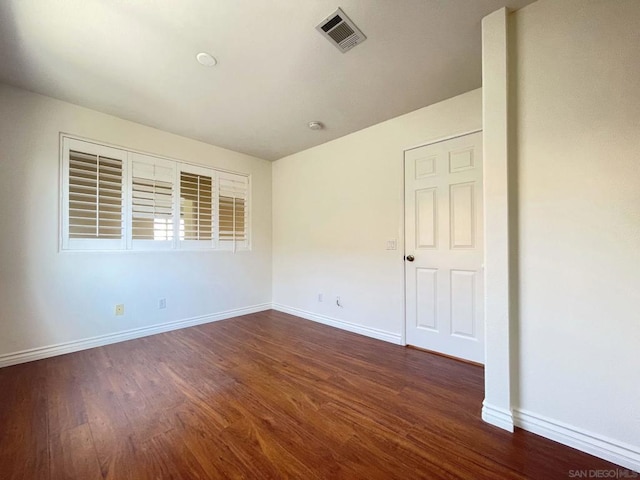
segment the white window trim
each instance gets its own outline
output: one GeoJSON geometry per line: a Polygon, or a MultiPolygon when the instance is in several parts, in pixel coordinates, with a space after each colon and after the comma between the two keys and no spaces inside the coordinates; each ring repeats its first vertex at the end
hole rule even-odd
{"type": "Polygon", "coordinates": [[[197,163],[179,160],[77,136],[72,134],[60,132],[60,172],[59,251],[65,253],[92,252],[109,252],[120,253],[172,251],[227,252],[249,251],[253,248],[251,240],[252,234],[251,174],[228,170],[197,163]],[[94,239],[70,239],[68,211],[69,199],[69,153],[71,149],[82,150],[92,149],[86,153],[103,155],[123,160],[123,238],[118,240],[94,239]],[[132,183],[132,155],[138,155],[159,162],[169,162],[175,165],[174,202],[174,233],[172,241],[132,240],[132,213],[131,209],[132,183]],[[213,203],[214,219],[213,238],[211,242],[198,240],[180,241],[180,175],[181,171],[211,176],[213,180],[214,193],[213,203]],[[245,204],[247,219],[246,241],[241,242],[219,241],[219,188],[221,175],[232,175],[246,178],[246,197],[245,204]]]}

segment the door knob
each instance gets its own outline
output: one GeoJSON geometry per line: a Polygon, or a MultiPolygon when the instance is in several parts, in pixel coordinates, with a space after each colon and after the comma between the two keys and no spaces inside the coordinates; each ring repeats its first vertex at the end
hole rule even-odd
{"type": "Polygon", "coordinates": [[[413,255],[408,255],[405,257],[407,261],[412,262],[416,259],[415,258],[413,255]]]}

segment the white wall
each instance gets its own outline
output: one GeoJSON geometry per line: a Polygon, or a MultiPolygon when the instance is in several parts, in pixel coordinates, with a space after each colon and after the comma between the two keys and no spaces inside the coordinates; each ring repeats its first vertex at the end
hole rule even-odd
{"type": "Polygon", "coordinates": [[[519,298],[519,382],[515,404],[518,409],[550,421],[629,448],[628,454],[635,454],[636,468],[640,468],[640,103],[640,79],[640,3],[636,0],[541,0],[511,15],[512,93],[518,174],[519,298]]]}
{"type": "Polygon", "coordinates": [[[271,163],[266,161],[174,135],[12,87],[0,85],[0,216],[2,223],[0,254],[0,356],[24,350],[178,320],[271,303],[271,163]],[[250,174],[252,183],[252,251],[235,254],[220,252],[58,253],[59,214],[59,135],[61,131],[125,147],[250,174]],[[125,303],[125,316],[114,317],[114,305],[125,303]],[[158,310],[159,298],[166,298],[167,310],[158,310]]]}
{"type": "Polygon", "coordinates": [[[276,161],[273,167],[273,300],[277,307],[304,316],[398,343],[404,330],[403,215],[403,149],[433,140],[481,128],[481,90],[476,90],[276,161]],[[398,249],[394,252],[385,250],[387,240],[398,239],[398,249]],[[335,296],[340,296],[344,308],[335,306],[335,296]],[[324,302],[318,302],[318,293],[324,293],[324,302]]]}

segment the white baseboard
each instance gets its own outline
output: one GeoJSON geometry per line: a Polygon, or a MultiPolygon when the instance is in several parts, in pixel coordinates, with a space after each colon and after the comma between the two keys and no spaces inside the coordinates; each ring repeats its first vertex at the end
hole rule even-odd
{"type": "Polygon", "coordinates": [[[344,321],[296,308],[275,303],[271,306],[275,310],[334,327],[351,332],[374,338],[399,345],[403,345],[401,335],[378,329],[364,326],[344,321]]]}
{"type": "Polygon", "coordinates": [[[637,472],[640,472],[640,448],[581,429],[535,413],[520,409],[514,409],[513,414],[515,425],[525,430],[593,455],[637,472]]]}
{"type": "Polygon", "coordinates": [[[483,421],[510,432],[514,432],[514,421],[512,412],[490,404],[483,400],[482,415],[483,421]]]}
{"type": "Polygon", "coordinates": [[[87,349],[106,345],[142,337],[207,323],[272,309],[271,303],[257,305],[195,317],[144,327],[68,342],[25,350],[7,354],[0,355],[0,368],[87,349]]]}

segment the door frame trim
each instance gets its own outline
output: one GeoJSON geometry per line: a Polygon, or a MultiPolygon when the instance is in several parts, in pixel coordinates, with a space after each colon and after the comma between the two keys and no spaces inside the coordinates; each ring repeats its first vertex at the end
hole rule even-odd
{"type": "MultiPolygon", "coordinates": [[[[403,155],[407,151],[423,147],[439,143],[454,139],[468,135],[478,133],[483,131],[483,127],[475,129],[442,137],[412,146],[403,148],[403,155]]],[[[403,157],[403,169],[404,167],[404,155],[403,157]]]]}
{"type": "MultiPolygon", "coordinates": [[[[402,151],[402,174],[401,178],[402,184],[402,199],[401,203],[402,209],[401,220],[401,233],[400,237],[402,244],[403,266],[402,270],[403,274],[402,282],[403,288],[403,294],[402,298],[403,308],[403,327],[401,333],[401,344],[407,347],[407,312],[406,289],[406,262],[404,258],[406,254],[406,185],[405,181],[406,167],[405,155],[407,151],[451,140],[473,134],[483,132],[483,128],[477,128],[471,130],[442,137],[412,146],[403,148],[402,151]]],[[[485,253],[486,246],[483,241],[483,257],[485,253]]],[[[486,292],[486,286],[483,286],[483,296],[486,292]]],[[[482,319],[486,328],[486,318],[482,319]]],[[[484,202],[484,194],[483,197],[483,212],[485,207],[484,202]]],[[[484,185],[484,174],[483,176],[483,187],[484,185]]]]}

